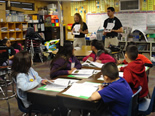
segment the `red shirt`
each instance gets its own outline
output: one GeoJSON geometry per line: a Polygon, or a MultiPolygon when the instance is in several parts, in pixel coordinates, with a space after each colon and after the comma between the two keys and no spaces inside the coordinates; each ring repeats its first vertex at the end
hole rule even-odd
{"type": "Polygon", "coordinates": [[[148,87],[147,76],[145,71],[145,67],[143,61],[139,60],[136,60],[131,62],[125,67],[121,67],[120,71],[125,73],[122,74],[124,74],[123,77],[129,84],[134,94],[135,93],[136,93],[138,89],[139,86],[143,87],[142,88],[141,93],[140,91],[140,96],[138,97],[142,98],[146,96],[147,96],[148,92],[148,87]]]}
{"type": "MultiPolygon", "coordinates": [[[[138,54],[138,56],[136,60],[137,60],[141,59],[145,65],[146,62],[148,64],[152,64],[152,63],[148,58],[141,54],[138,54]]],[[[123,62],[124,64],[128,64],[128,63],[125,59],[123,62]]]]}
{"type": "Polygon", "coordinates": [[[95,53],[91,53],[91,54],[83,58],[83,61],[85,61],[90,57],[92,57],[94,59],[94,63],[96,60],[100,60],[104,65],[104,63],[113,62],[115,63],[116,61],[113,57],[108,54],[103,53],[99,56],[97,57],[95,53]]]}

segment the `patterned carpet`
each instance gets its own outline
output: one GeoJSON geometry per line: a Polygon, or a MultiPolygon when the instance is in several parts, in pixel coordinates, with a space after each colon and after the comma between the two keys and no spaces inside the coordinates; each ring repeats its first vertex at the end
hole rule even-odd
{"type": "MultiPolygon", "coordinates": [[[[33,68],[37,71],[42,78],[49,78],[50,70],[50,62],[48,61],[44,63],[34,63],[34,64],[33,68]]],[[[19,111],[21,110],[18,109],[17,103],[15,98],[13,98],[9,100],[10,105],[11,109],[11,116],[22,116],[23,113],[19,111]]],[[[152,68],[151,68],[149,76],[149,90],[152,95],[152,93],[153,89],[155,85],[155,66],[152,68]]],[[[7,105],[6,101],[3,100],[3,102],[1,99],[0,104],[0,116],[8,116],[8,112],[7,105]]],[[[155,113],[153,113],[148,116],[155,116],[155,113]]],[[[2,97],[2,95],[0,92],[0,97],[2,97]]]]}

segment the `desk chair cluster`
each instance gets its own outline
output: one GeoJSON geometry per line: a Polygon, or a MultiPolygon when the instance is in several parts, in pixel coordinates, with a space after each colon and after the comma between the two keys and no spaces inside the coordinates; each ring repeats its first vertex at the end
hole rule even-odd
{"type": "MultiPolygon", "coordinates": [[[[1,62],[0,67],[0,79],[1,77],[0,82],[0,94],[2,94],[2,97],[0,97],[0,100],[6,100],[8,106],[8,110],[9,116],[11,116],[10,105],[8,100],[16,96],[16,94],[14,90],[14,86],[13,81],[11,78],[10,74],[11,70],[8,66],[2,66],[2,63],[4,62],[1,62]],[[9,89],[10,85],[12,89],[11,90],[9,89]]],[[[7,60],[9,56],[8,52],[8,48],[3,46],[1,47],[0,48],[0,61],[3,61],[4,61],[6,57],[7,60]]]]}

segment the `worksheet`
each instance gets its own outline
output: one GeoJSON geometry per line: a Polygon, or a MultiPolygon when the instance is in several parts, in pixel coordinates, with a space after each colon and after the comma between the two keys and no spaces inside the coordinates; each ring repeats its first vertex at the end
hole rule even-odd
{"type": "Polygon", "coordinates": [[[80,35],[80,32],[79,32],[81,25],[80,24],[76,24],[73,28],[74,28],[73,34],[76,35],[80,35]]]}

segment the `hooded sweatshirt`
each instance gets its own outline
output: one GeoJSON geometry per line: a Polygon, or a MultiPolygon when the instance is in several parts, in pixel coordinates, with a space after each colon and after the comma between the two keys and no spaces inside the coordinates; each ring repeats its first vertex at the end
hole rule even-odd
{"type": "Polygon", "coordinates": [[[143,61],[139,59],[134,61],[133,61],[128,64],[129,65],[125,67],[121,67],[120,71],[125,73],[122,74],[124,74],[123,77],[129,84],[134,94],[135,93],[136,93],[138,89],[139,85],[140,87],[141,85],[142,89],[140,93],[140,96],[138,97],[142,98],[146,96],[147,96],[148,92],[148,87],[147,76],[145,71],[145,67],[143,61]]]}
{"type": "Polygon", "coordinates": [[[95,60],[92,61],[96,62],[94,61],[99,60],[104,64],[105,63],[112,62],[116,63],[116,60],[110,55],[103,52],[105,51],[102,50],[98,50],[97,54],[96,54],[93,52],[89,55],[83,58],[84,63],[89,57],[91,57],[95,60]]]}

